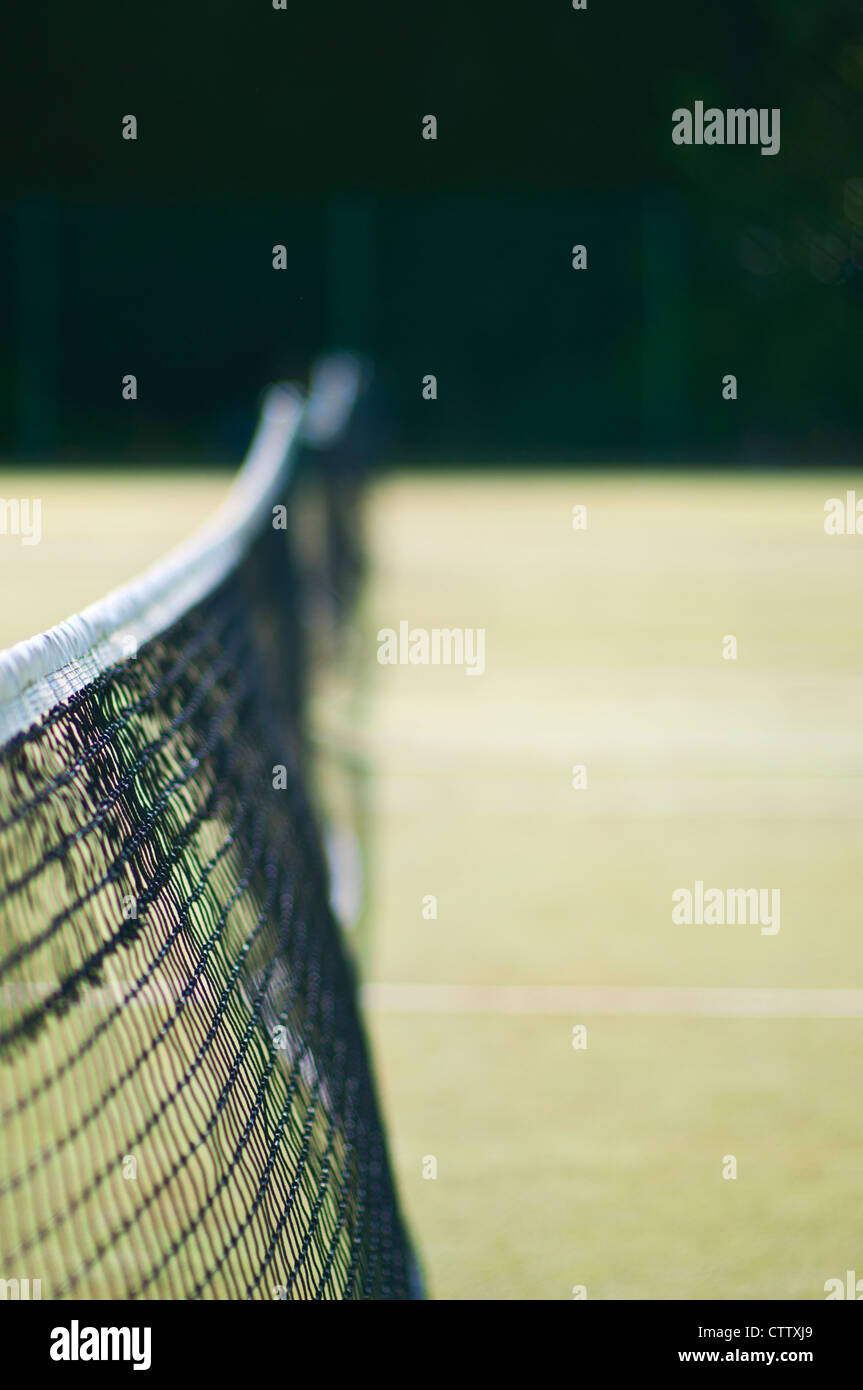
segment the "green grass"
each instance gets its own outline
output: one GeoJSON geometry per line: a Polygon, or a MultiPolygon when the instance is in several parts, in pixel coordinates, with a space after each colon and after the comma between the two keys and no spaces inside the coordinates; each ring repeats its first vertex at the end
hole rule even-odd
{"type": "Polygon", "coordinates": [[[226,473],[168,474],[150,469],[129,468],[113,473],[96,473],[80,470],[48,471],[7,467],[0,468],[0,498],[38,498],[41,503],[41,543],[24,546],[18,536],[0,535],[0,593],[14,596],[14,601],[0,605],[0,650],[67,619],[133,577],[191,534],[223,501],[231,477],[226,473]]]}
{"type": "MultiPolygon", "coordinates": [[[[486,627],[487,675],[430,667],[377,667],[370,748],[377,770],[372,980],[399,983],[863,988],[858,895],[863,756],[860,598],[863,540],[825,536],[822,504],[854,481],[836,477],[590,475],[394,478],[379,490],[374,513],[375,575],[368,626],[486,627]],[[757,927],[677,927],[670,921],[671,891],[699,879],[718,886],[780,887],[783,919],[778,936],[762,936],[757,927]],[[572,531],[571,507],[588,504],[588,531],[572,531]],[[570,768],[587,764],[588,790],[571,790],[570,768]],[[721,660],[724,635],[738,637],[738,660],[721,660]],[[438,896],[438,919],[422,918],[423,895],[438,896]]],[[[863,1261],[858,1162],[863,1126],[858,1096],[860,1022],[852,1020],[370,1014],[402,1191],[436,1297],[565,1299],[582,1282],[591,1298],[822,1298],[824,1281],[863,1261]],[[573,1023],[589,1024],[589,1050],[571,1050],[573,1023]],[[720,1178],[722,1156],[733,1153],[740,1164],[736,1182],[720,1178]],[[423,1155],[438,1157],[438,1179],[422,1179],[423,1155]]]]}
{"type": "Polygon", "coordinates": [[[412,1017],[377,1015],[375,1033],[403,1197],[422,1249],[433,1296],[460,1299],[568,1299],[575,1284],[586,1285],[588,1298],[820,1298],[825,1280],[859,1264],[863,1222],[858,1211],[861,1122],[853,1083],[859,1067],[859,1024],[855,1021],[587,1018],[588,1048],[573,1052],[569,1017],[412,1017]],[[728,1153],[737,1157],[738,1179],[723,1180],[721,1163],[728,1153]],[[439,1163],[435,1181],[422,1178],[422,1158],[432,1153],[439,1163]]]}
{"type": "MultiPolygon", "coordinates": [[[[863,988],[858,899],[863,756],[860,595],[863,539],[824,536],[823,501],[854,486],[854,478],[537,475],[392,478],[376,492],[371,541],[377,564],[368,601],[368,646],[381,626],[482,626],[488,631],[487,674],[477,679],[447,668],[375,668],[365,755],[375,764],[369,979],[385,983],[863,988]],[[698,878],[720,886],[779,886],[783,927],[775,938],[744,928],[674,927],[669,895],[698,878]],[[572,764],[588,765],[588,790],[570,789],[572,764]],[[588,531],[571,530],[571,507],[588,504],[588,531]],[[738,661],[720,659],[724,634],[738,636],[738,661]],[[423,919],[423,895],[438,896],[437,920],[423,919]]],[[[400,1188],[435,1297],[566,1299],[583,1283],[590,1298],[824,1298],[824,1281],[863,1267],[860,1191],[859,1019],[818,1019],[388,1013],[368,1014],[400,1188]],[[573,1024],[588,1025],[588,1050],[571,1049],[573,1024]],[[720,1177],[724,1154],[738,1158],[738,1179],[720,1177]],[[438,1159],[438,1179],[421,1176],[426,1154],[438,1159]]],[[[184,537],[222,499],[222,476],[154,481],[145,473],[111,479],[40,475],[45,542],[32,550],[2,538],[0,580],[17,599],[0,614],[0,646],[30,635],[101,596],[184,537]]],[[[336,687],[317,706],[321,728],[345,726],[350,696],[336,687]]],[[[115,1182],[91,1236],[128,1211],[129,1186],[115,1182]]],[[[0,496],[34,495],[34,480],[3,476],[0,496]]]]}

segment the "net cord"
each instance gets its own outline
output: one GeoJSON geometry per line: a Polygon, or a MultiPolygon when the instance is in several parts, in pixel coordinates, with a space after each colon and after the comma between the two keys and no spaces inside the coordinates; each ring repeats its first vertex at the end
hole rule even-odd
{"type": "Polygon", "coordinates": [[[307,441],[323,448],[345,428],[360,388],[361,368],[353,358],[324,359],[313,376],[310,399],[306,402],[296,387],[283,384],[270,388],[264,399],[259,423],[245,462],[221,508],[187,540],[127,584],[63,622],[0,653],[0,748],[34,724],[54,707],[87,686],[106,669],[135,655],[140,646],[167,628],[214,590],[243,558],[253,540],[272,519],[272,508],[284,499],[298,448],[307,441]]]}

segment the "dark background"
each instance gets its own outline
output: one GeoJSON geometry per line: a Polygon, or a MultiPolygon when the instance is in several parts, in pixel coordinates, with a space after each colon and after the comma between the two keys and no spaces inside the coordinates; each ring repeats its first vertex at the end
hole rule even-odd
{"type": "Polygon", "coordinates": [[[262,383],[301,372],[316,351],[353,346],[375,357],[398,424],[396,457],[422,462],[827,464],[856,461],[861,443],[861,310],[863,306],[863,183],[863,90],[863,0],[632,3],[592,0],[578,13],[568,0],[305,3],[274,11],[271,0],[76,5],[51,3],[10,12],[5,20],[0,221],[0,453],[26,460],[220,461],[242,453],[262,383]],[[781,107],[782,150],[771,159],[754,147],[676,147],[671,140],[671,110],[699,99],[717,106],[781,107]],[[437,142],[421,139],[421,117],[432,112],[440,122],[437,142]],[[572,244],[588,245],[588,272],[571,270],[572,244]],[[121,376],[138,376],[138,402],[121,400],[121,376]],[[722,401],[721,378],[736,373],[740,399],[722,401]],[[422,400],[421,378],[436,373],[440,399],[422,400]],[[274,244],[288,247],[289,270],[272,270],[274,244]],[[138,141],[121,139],[122,117],[138,117],[138,141]]]}

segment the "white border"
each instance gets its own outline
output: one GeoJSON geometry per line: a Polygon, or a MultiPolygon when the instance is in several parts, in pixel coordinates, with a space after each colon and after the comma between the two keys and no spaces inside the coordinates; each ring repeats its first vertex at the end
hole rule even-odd
{"type": "Polygon", "coordinates": [[[583,1013],[611,1015],[810,1018],[863,1017],[863,989],[826,988],[559,986],[530,985],[514,986],[379,983],[363,985],[360,992],[364,1007],[370,1011],[394,1013],[568,1015],[576,1018],[583,1013]]]}
{"type": "Polygon", "coordinates": [[[271,509],[283,494],[303,413],[303,401],[296,388],[279,386],[269,390],[247,459],[222,506],[190,539],[121,588],[67,620],[0,653],[0,746],[31,725],[58,703],[76,693],[108,667],[133,655],[139,646],[167,628],[220,583],[242,557],[271,509]]]}
{"type": "Polygon", "coordinates": [[[363,385],[365,373],[360,360],[348,354],[334,354],[321,359],[316,363],[312,373],[308,400],[302,423],[303,442],[309,447],[326,448],[344,431],[363,385]]]}
{"type": "Polygon", "coordinates": [[[364,381],[360,360],[345,353],[322,358],[313,371],[309,398],[305,402],[295,386],[272,386],[264,399],[261,417],[245,462],[221,508],[191,538],[127,584],[71,618],[0,653],[0,747],[90,683],[105,669],[134,655],[138,647],[172,624],[216,587],[240,561],[277,503],[283,500],[298,444],[325,449],[345,429],[364,381]]]}

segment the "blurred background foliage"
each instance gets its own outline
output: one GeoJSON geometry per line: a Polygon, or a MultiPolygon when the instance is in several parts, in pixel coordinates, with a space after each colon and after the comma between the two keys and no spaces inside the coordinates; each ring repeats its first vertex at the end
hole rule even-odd
{"type": "Polygon", "coordinates": [[[375,356],[393,409],[399,458],[433,462],[826,464],[856,459],[861,439],[859,371],[863,272],[863,4],[860,0],[735,0],[728,4],[591,2],[581,13],[562,0],[523,5],[445,0],[427,8],[386,1],[273,9],[271,0],[178,5],[159,0],[132,11],[94,2],[74,9],[52,1],[36,9],[20,9],[8,20],[0,214],[0,452],[21,459],[225,461],[241,453],[263,380],[296,372],[324,346],[354,346],[375,356]],[[710,105],[781,108],[781,152],[769,158],[752,148],[674,146],[671,110],[699,99],[710,105]],[[136,406],[121,400],[121,376],[138,376],[136,406]],[[571,269],[572,245],[588,246],[588,272],[571,269]],[[739,400],[722,401],[721,378],[738,376],[739,400]],[[421,139],[423,115],[439,118],[438,141],[421,139]],[[121,139],[122,116],[138,117],[138,141],[121,139]],[[436,374],[439,400],[422,400],[421,379],[436,374]],[[272,270],[273,245],[287,246],[288,270],[272,270]]]}

